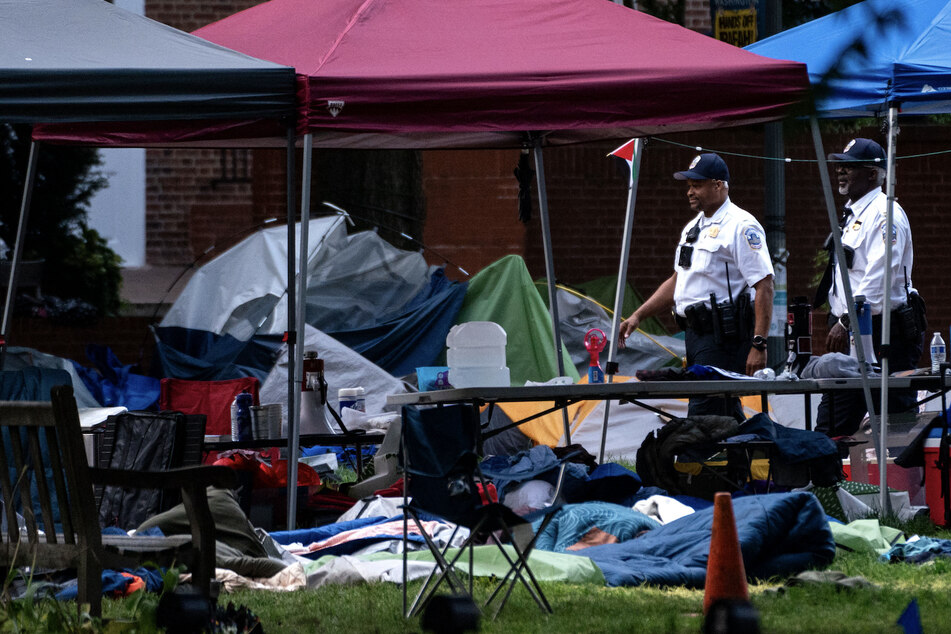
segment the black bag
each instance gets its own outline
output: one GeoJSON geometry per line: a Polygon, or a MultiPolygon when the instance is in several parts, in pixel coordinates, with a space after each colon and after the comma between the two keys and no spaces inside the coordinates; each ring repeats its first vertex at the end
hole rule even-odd
{"type": "MultiPolygon", "coordinates": [[[[172,468],[200,465],[206,418],[202,415],[187,415],[180,412],[155,412],[133,411],[110,416],[101,425],[96,460],[97,467],[141,471],[164,471],[172,468]]],[[[125,530],[134,529],[151,516],[168,509],[181,501],[179,492],[150,489],[129,489],[117,486],[96,486],[95,498],[99,508],[100,526],[105,527],[116,526],[125,530]]]]}

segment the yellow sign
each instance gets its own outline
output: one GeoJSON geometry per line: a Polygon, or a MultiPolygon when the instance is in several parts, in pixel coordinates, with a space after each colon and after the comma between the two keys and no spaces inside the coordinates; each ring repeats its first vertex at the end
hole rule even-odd
{"type": "Polygon", "coordinates": [[[757,41],[757,14],[754,8],[739,10],[723,10],[717,11],[714,23],[714,35],[715,39],[729,43],[739,47],[744,47],[757,41]]]}

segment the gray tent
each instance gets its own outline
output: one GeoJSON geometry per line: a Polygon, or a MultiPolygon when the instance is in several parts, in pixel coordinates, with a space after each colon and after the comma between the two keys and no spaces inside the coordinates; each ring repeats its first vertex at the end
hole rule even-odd
{"type": "MultiPolygon", "coordinates": [[[[0,123],[176,121],[186,119],[207,119],[251,121],[285,119],[292,122],[295,99],[295,69],[247,56],[119,8],[103,0],[0,0],[0,123]]],[[[0,335],[6,339],[26,226],[39,146],[32,144],[0,335]]]]}

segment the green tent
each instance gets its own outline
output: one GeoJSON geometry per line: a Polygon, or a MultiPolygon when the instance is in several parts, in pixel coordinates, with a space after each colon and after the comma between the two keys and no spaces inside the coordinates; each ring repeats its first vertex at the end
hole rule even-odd
{"type": "MultiPolygon", "coordinates": [[[[482,270],[472,278],[461,309],[456,319],[456,324],[473,321],[491,321],[499,324],[507,334],[506,357],[512,385],[522,386],[527,381],[544,382],[559,375],[553,340],[551,318],[544,302],[537,291],[521,256],[509,255],[498,260],[482,270]]],[[[571,362],[568,351],[562,343],[565,372],[576,383],[579,379],[579,374],[571,362]]]]}

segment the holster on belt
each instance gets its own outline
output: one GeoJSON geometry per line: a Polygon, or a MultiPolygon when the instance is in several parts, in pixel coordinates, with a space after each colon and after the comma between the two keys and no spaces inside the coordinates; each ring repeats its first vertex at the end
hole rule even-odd
{"type": "Polygon", "coordinates": [[[684,312],[687,328],[694,331],[699,334],[707,334],[713,332],[713,328],[712,315],[710,309],[706,307],[703,302],[697,302],[686,307],[684,312]]]}
{"type": "Polygon", "coordinates": [[[717,303],[715,294],[711,294],[711,308],[706,306],[704,302],[698,302],[685,308],[685,317],[681,325],[678,317],[678,322],[681,326],[694,331],[699,334],[714,334],[715,340],[718,344],[728,341],[739,341],[748,339],[752,335],[755,324],[752,303],[749,293],[742,293],[733,301],[728,300],[717,303]]]}
{"type": "Polygon", "coordinates": [[[925,303],[917,292],[910,292],[907,303],[894,309],[891,314],[891,338],[907,341],[918,341],[928,330],[925,303]]]}

